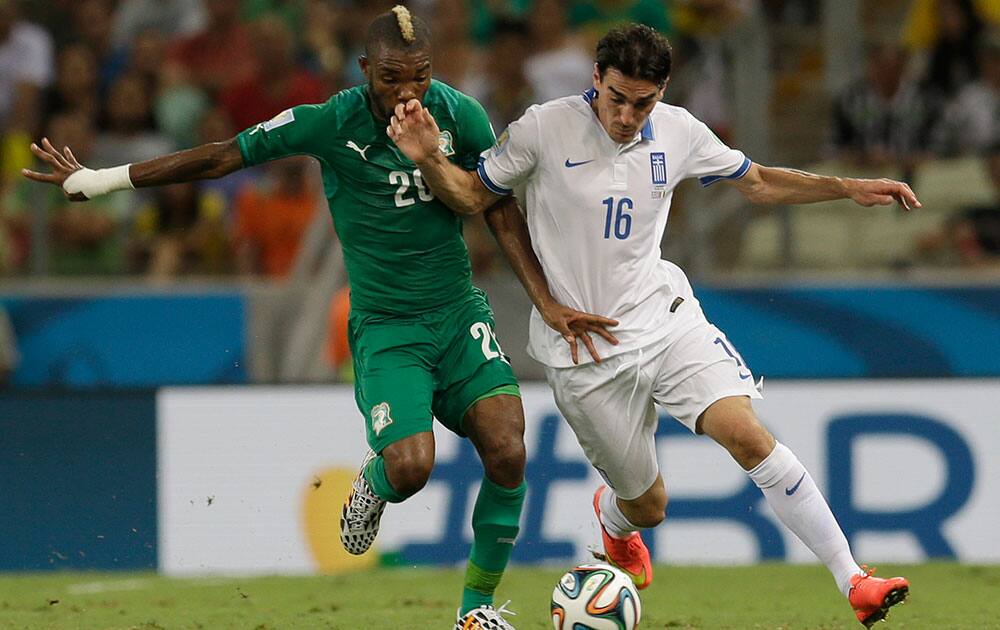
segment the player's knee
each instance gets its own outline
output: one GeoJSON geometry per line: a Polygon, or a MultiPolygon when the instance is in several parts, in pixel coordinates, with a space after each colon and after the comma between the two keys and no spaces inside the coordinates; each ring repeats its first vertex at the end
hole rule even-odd
{"type": "Polygon", "coordinates": [[[406,497],[414,495],[424,487],[429,479],[433,468],[433,458],[408,454],[386,460],[386,469],[389,480],[396,492],[406,497]]]}
{"type": "Polygon", "coordinates": [[[526,462],[526,454],[523,441],[512,436],[509,438],[501,441],[484,455],[483,462],[485,473],[490,480],[505,487],[516,487],[523,481],[526,462]]]}

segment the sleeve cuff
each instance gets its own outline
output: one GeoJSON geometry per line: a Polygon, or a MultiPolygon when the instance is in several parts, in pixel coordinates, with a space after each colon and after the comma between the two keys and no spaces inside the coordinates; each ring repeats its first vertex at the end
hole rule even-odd
{"type": "Polygon", "coordinates": [[[702,187],[706,187],[721,180],[726,179],[732,180],[742,178],[749,171],[752,161],[748,158],[744,157],[744,160],[739,169],[730,175],[724,176],[708,176],[699,178],[699,181],[702,187]]]}
{"type": "Polygon", "coordinates": [[[486,188],[495,194],[504,196],[512,194],[512,190],[501,186],[494,182],[489,176],[486,171],[485,164],[485,158],[481,157],[479,159],[477,171],[482,182],[486,188]]]}

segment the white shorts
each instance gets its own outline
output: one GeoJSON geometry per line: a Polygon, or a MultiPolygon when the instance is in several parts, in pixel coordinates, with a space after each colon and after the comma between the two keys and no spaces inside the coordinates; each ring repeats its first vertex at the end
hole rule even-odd
{"type": "Polygon", "coordinates": [[[654,403],[658,404],[694,433],[698,418],[713,402],[731,396],[762,397],[752,374],[739,354],[719,329],[702,317],[697,325],[677,338],[611,357],[602,362],[566,368],[546,368],[546,375],[559,409],[575,433],[588,458],[616,494],[626,500],[636,499],[649,489],[659,474],[655,441],[658,418],[654,403]]]}

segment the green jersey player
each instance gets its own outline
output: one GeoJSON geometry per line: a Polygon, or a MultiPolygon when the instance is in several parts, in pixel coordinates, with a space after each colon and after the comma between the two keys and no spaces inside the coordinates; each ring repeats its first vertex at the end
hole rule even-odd
{"type": "MultiPolygon", "coordinates": [[[[441,127],[439,151],[462,169],[475,169],[479,154],[495,142],[485,111],[476,101],[431,78],[430,35],[426,25],[399,6],[375,19],[367,32],[365,57],[358,59],[368,84],[342,91],[323,104],[295,106],[225,142],[214,143],[140,163],[95,171],[81,167],[68,147],[59,151],[45,139],[31,150],[53,169],[51,174],[24,170],[25,177],[62,186],[70,200],[82,201],[113,190],[220,177],[244,167],[293,155],[310,155],[319,161],[334,225],[342,243],[351,291],[352,308],[349,331],[356,376],[356,399],[366,424],[368,451],[341,516],[341,541],[350,553],[363,554],[374,541],[385,504],[404,501],[425,486],[434,464],[433,416],[456,434],[469,437],[480,455],[485,473],[472,516],[474,536],[456,628],[512,628],[493,606],[493,595],[507,564],[516,535],[525,492],[524,420],[516,380],[494,334],[494,319],[485,294],[472,286],[467,249],[461,236],[461,218],[432,195],[416,167],[386,135],[385,128],[395,106],[416,99],[433,112],[441,127]]],[[[593,352],[588,331],[610,338],[606,328],[616,322],[554,305],[556,323],[575,352],[577,337],[593,352]]]]}

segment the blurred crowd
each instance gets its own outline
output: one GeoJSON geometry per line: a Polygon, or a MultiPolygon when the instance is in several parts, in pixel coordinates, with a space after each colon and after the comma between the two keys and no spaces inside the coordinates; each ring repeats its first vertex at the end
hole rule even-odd
{"type": "Polygon", "coordinates": [[[941,225],[918,240],[917,253],[921,261],[939,264],[984,265],[1000,266],[1000,0],[912,0],[899,37],[869,38],[863,75],[836,97],[832,124],[833,146],[840,161],[884,172],[893,172],[910,182],[921,179],[916,174],[921,165],[936,159],[967,158],[979,160],[993,191],[993,203],[959,209],[941,225]]]}
{"type": "MultiPolygon", "coordinates": [[[[19,176],[20,168],[36,166],[28,145],[45,135],[58,147],[70,146],[81,163],[96,168],[138,161],[206,142],[223,140],[296,104],[323,101],[340,89],[364,82],[356,63],[368,21],[397,2],[377,0],[0,0],[0,275],[136,275],[166,278],[193,275],[240,274],[282,278],[291,270],[303,237],[325,206],[317,165],[309,158],[290,159],[238,173],[221,180],[118,193],[83,204],[68,204],[58,189],[30,183],[19,176]]],[[[757,10],[772,20],[818,20],[816,2],[797,0],[418,0],[405,3],[430,22],[435,38],[434,75],[481,100],[497,130],[519,116],[528,105],[580,91],[589,86],[595,42],[610,26],[626,21],[641,21],[668,34],[675,46],[676,70],[667,100],[687,107],[726,139],[731,131],[725,55],[719,35],[757,10]]],[[[866,165],[917,164],[931,156],[996,152],[1000,135],[1000,0],[913,0],[901,35],[869,44],[867,72],[834,100],[833,145],[839,157],[866,165]]],[[[473,223],[466,230],[473,262],[478,273],[486,273],[498,263],[497,253],[481,224],[473,223]]],[[[987,255],[997,254],[995,208],[963,219],[976,235],[992,228],[994,237],[977,240],[987,255]]],[[[926,240],[928,256],[938,256],[954,244],[951,233],[926,240]]]]}

